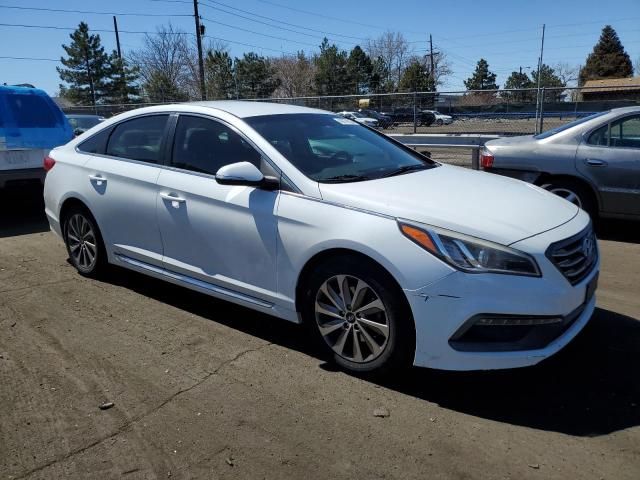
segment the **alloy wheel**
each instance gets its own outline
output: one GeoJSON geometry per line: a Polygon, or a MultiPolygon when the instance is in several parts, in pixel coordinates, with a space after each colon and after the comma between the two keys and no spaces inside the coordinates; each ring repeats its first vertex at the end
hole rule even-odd
{"type": "Polygon", "coordinates": [[[95,265],[98,253],[96,235],[91,224],[84,215],[76,213],[69,220],[67,226],[67,240],[70,254],[76,266],[83,271],[90,271],[95,265]]]}
{"type": "Polygon", "coordinates": [[[369,362],[379,357],[384,351],[389,339],[390,327],[386,308],[379,296],[372,287],[362,280],[352,275],[336,275],[325,281],[320,287],[316,295],[315,304],[315,316],[317,325],[324,340],[333,351],[344,359],[357,363],[369,362]]]}

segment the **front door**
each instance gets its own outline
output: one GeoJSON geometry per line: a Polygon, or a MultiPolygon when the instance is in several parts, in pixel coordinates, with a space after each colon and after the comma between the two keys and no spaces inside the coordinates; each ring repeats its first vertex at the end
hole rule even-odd
{"type": "Polygon", "coordinates": [[[254,187],[219,185],[213,176],[221,166],[245,160],[264,168],[260,154],[231,127],[224,123],[207,117],[180,115],[176,127],[171,158],[169,167],[161,172],[158,180],[159,194],[157,205],[159,227],[164,248],[164,267],[168,270],[236,292],[270,301],[276,296],[276,248],[277,234],[276,211],[279,192],[261,190],[254,187]]]}
{"type": "Polygon", "coordinates": [[[576,168],[596,186],[602,200],[602,210],[606,213],[628,215],[640,215],[640,115],[632,115],[614,121],[595,130],[578,148],[576,159],[576,168]]]}

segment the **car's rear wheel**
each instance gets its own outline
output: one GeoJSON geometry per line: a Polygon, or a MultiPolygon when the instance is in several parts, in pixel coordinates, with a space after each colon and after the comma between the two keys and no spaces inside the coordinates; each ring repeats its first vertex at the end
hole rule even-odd
{"type": "Polygon", "coordinates": [[[596,204],[591,193],[585,186],[578,182],[570,179],[551,179],[544,183],[541,187],[561,197],[586,211],[592,218],[596,218],[597,214],[596,204]]]}
{"type": "Polygon", "coordinates": [[[442,119],[437,119],[435,123],[436,123],[437,126],[442,126],[444,122],[443,121],[442,119]]]}
{"type": "Polygon", "coordinates": [[[342,257],[324,263],[311,275],[306,292],[303,314],[307,325],[311,328],[320,346],[326,355],[343,368],[354,373],[379,374],[410,364],[415,352],[415,333],[410,311],[403,293],[386,272],[372,263],[347,257],[342,257]]]}
{"type": "Polygon", "coordinates": [[[86,209],[79,207],[73,207],[70,211],[66,213],[63,225],[63,229],[64,239],[68,254],[72,264],[80,274],[91,277],[95,277],[102,273],[107,263],[105,251],[101,235],[94,218],[86,209]]]}

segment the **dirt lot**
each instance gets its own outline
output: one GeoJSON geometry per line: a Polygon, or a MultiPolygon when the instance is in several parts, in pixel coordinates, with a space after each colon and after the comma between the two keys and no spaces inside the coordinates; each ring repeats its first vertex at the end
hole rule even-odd
{"type": "Polygon", "coordinates": [[[418,478],[423,479],[640,479],[640,231],[635,224],[606,224],[602,230],[602,270],[596,315],[583,333],[564,351],[536,368],[494,373],[448,373],[414,369],[380,385],[337,372],[318,358],[299,327],[126,271],[114,271],[106,281],[87,280],[77,275],[67,262],[63,245],[47,229],[39,202],[4,196],[0,230],[0,470],[1,478],[145,479],[149,478],[362,479],[418,478]],[[391,416],[382,419],[372,414],[377,407],[387,408],[391,416]],[[105,400],[116,404],[106,411],[98,408],[105,400]]]}
{"type": "MultiPolygon", "coordinates": [[[[434,125],[427,127],[417,127],[417,133],[430,133],[434,134],[453,133],[486,134],[515,135],[532,135],[535,131],[535,119],[515,119],[511,118],[499,119],[466,119],[456,119],[452,124],[439,126],[434,125]]],[[[559,126],[574,120],[574,118],[545,118],[543,128],[545,130],[559,126]]],[[[390,129],[384,130],[385,133],[413,133],[413,124],[401,124],[390,129]]]]}

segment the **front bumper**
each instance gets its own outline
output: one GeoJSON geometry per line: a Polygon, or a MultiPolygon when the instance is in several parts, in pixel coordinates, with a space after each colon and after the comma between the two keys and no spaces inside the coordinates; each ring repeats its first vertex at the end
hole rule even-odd
{"type": "Polygon", "coordinates": [[[584,217],[580,217],[555,229],[516,243],[515,247],[534,255],[542,272],[542,278],[493,274],[469,274],[457,271],[434,283],[417,290],[405,290],[413,313],[416,329],[416,349],[414,365],[446,370],[486,370],[522,367],[536,364],[559,351],[579,333],[593,314],[596,301],[592,291],[588,291],[599,271],[599,258],[588,273],[578,284],[572,285],[544,255],[545,247],[556,241],[569,237],[584,228],[584,217]],[[458,341],[470,322],[487,315],[499,318],[562,318],[559,324],[536,327],[544,332],[541,339],[538,332],[523,342],[510,343],[506,341],[497,348],[495,343],[472,342],[462,346],[458,341]]]}

